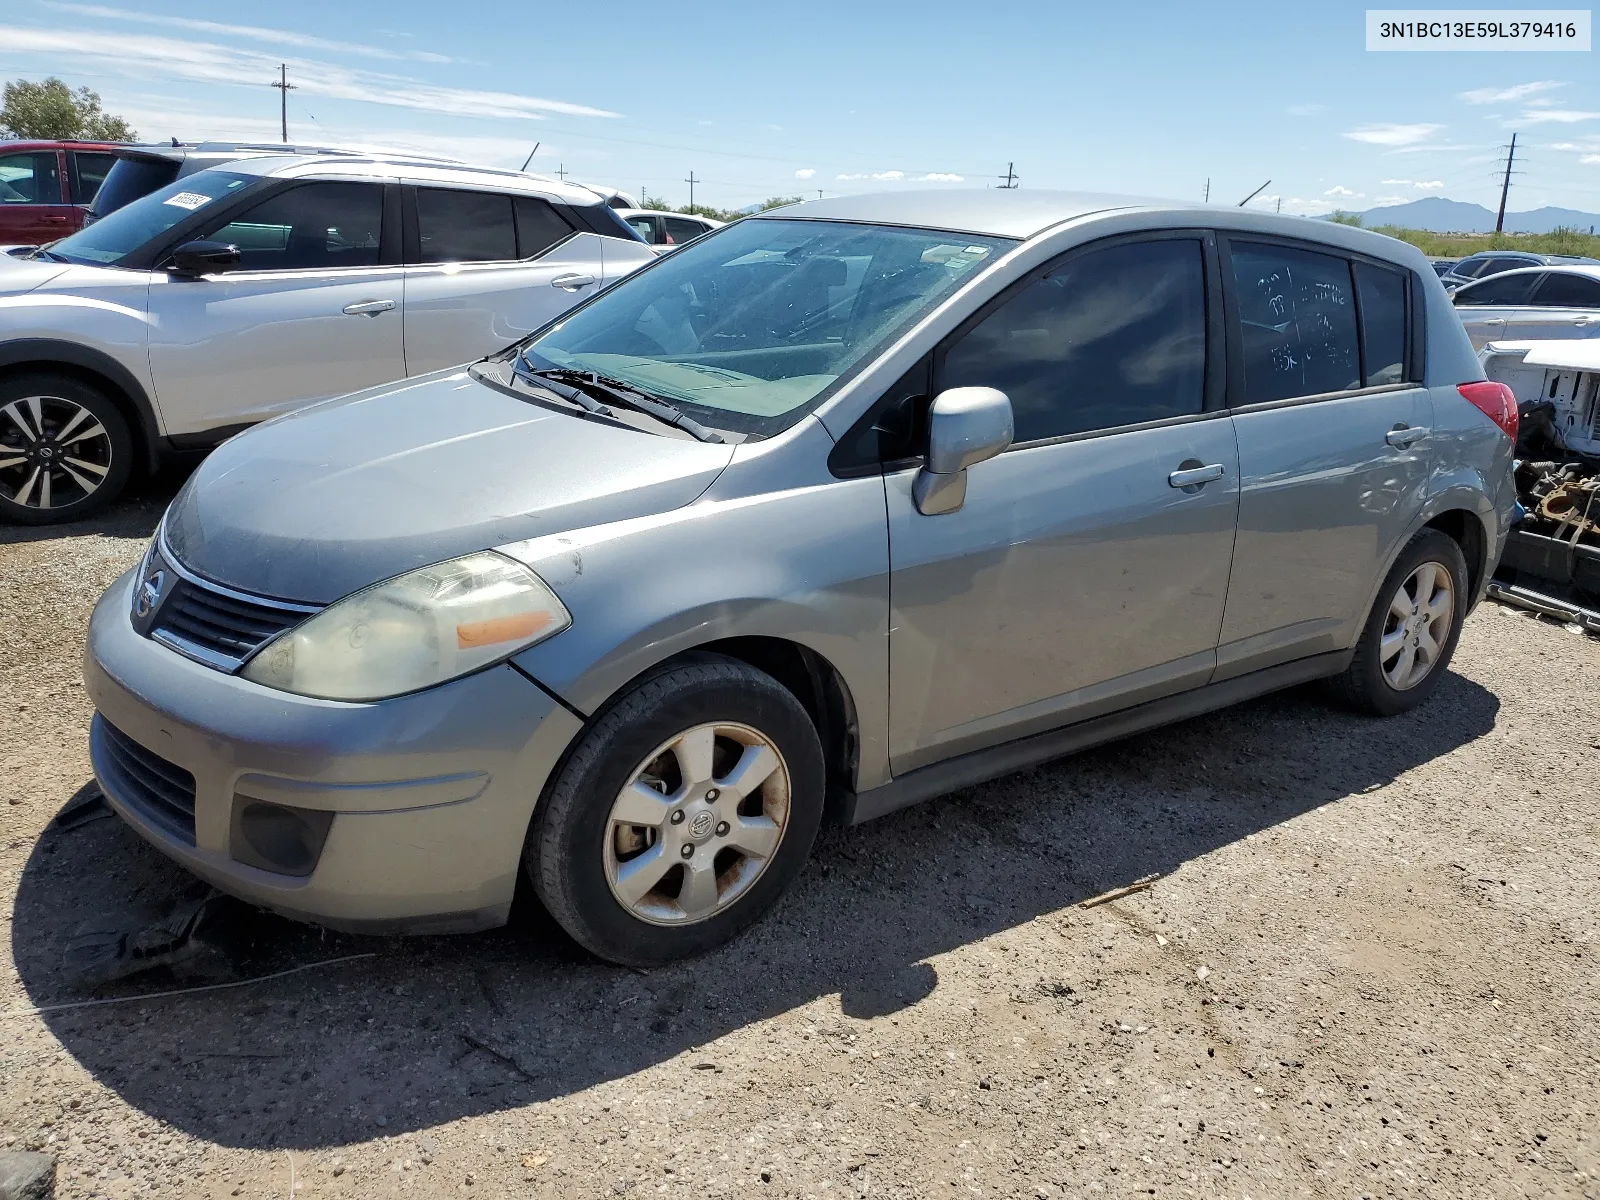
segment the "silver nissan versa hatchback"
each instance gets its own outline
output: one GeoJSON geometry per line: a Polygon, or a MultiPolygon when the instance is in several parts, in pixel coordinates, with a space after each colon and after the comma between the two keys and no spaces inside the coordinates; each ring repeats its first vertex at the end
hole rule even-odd
{"type": "Polygon", "coordinates": [[[1514,400],[1484,376],[1440,282],[1419,250],[1360,229],[1248,212],[1087,195],[986,191],[830,199],[736,222],[649,266],[485,361],[335,400],[262,424],[216,450],[173,501],[142,563],[111,586],[92,617],[86,662],[95,771],[115,810],[156,847],[221,889],[287,915],[348,929],[468,931],[503,923],[523,871],[554,917],[597,956],[642,966],[709,950],[763,916],[798,874],[824,816],[854,824],[1042,760],[1287,686],[1327,678],[1345,701],[1375,715],[1410,710],[1438,687],[1470,607],[1482,594],[1513,519],[1514,400]]]}

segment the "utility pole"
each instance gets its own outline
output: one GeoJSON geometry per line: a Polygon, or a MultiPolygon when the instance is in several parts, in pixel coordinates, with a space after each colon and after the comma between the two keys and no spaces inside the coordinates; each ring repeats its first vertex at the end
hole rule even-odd
{"type": "Polygon", "coordinates": [[[1516,143],[1517,133],[1513,133],[1507,159],[1495,230],[1497,235],[1502,233],[1516,143]]]}
{"type": "Polygon", "coordinates": [[[286,64],[280,64],[280,80],[269,85],[281,91],[281,141],[287,145],[287,91],[294,89],[297,85],[288,84],[286,77],[286,64]]]}
{"type": "Polygon", "coordinates": [[[1208,176],[1206,180],[1205,185],[1203,203],[1209,203],[1210,180],[1208,176]]]}
{"type": "Polygon", "coordinates": [[[1008,190],[1015,190],[1018,186],[1018,178],[1014,171],[1014,162],[1008,162],[1008,171],[1004,176],[998,177],[1003,181],[1000,185],[1001,189],[1008,190]]]}
{"type": "Polygon", "coordinates": [[[1275,212],[1281,215],[1282,197],[1280,196],[1277,200],[1276,205],[1275,212]]]}
{"type": "Polygon", "coordinates": [[[563,183],[567,174],[564,169],[564,163],[558,164],[558,169],[555,173],[563,183]]]}
{"type": "Polygon", "coordinates": [[[702,182],[695,179],[693,170],[692,169],[690,175],[685,181],[689,186],[689,209],[693,211],[694,205],[694,188],[697,182],[702,182]]]}
{"type": "MultiPolygon", "coordinates": [[[[823,198],[823,190],[818,188],[817,192],[817,196],[819,200],[823,198]]],[[[1592,227],[1591,230],[1592,233],[1592,227]]]]}

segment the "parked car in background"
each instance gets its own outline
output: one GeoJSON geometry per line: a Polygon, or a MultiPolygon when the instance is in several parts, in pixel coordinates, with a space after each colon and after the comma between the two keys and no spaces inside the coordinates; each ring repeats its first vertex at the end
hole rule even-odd
{"type": "Polygon", "coordinates": [[[520,174],[403,159],[344,155],[258,156],[179,178],[60,242],[0,256],[0,519],[36,524],[74,519],[110,501],[134,472],[153,465],[163,450],[207,448],[253,423],[320,399],[453,366],[495,351],[653,258],[650,250],[592,191],[533,181],[520,174]]]}
{"type": "Polygon", "coordinates": [[[1492,341],[1573,338],[1600,336],[1600,264],[1508,270],[1456,290],[1451,300],[1476,350],[1492,341]]]}
{"type": "Polygon", "coordinates": [[[94,770],[113,808],[147,841],[217,887],[284,914],[350,929],[449,932],[503,923],[524,870],[554,919],[599,957],[644,967],[711,950],[766,914],[803,868],[826,808],[851,824],[1072,751],[1308,680],[1329,679],[1346,702],[1379,716],[1415,709],[1439,685],[1513,520],[1514,402],[1481,369],[1436,277],[1416,248],[1358,229],[1237,209],[1002,189],[845,197],[760,213],[663,257],[539,332],[468,369],[303,410],[231,440],[202,465],[166,513],[142,563],[111,586],[92,615],[85,666],[94,770]]]}
{"type": "Polygon", "coordinates": [[[646,242],[657,248],[657,253],[665,253],[672,249],[692,241],[716,228],[721,228],[724,223],[708,218],[657,210],[623,209],[618,213],[646,242]]]}
{"type": "Polygon", "coordinates": [[[1596,264],[1600,260],[1579,256],[1560,255],[1518,251],[1495,250],[1480,252],[1463,258],[1441,277],[1448,291],[1464,286],[1474,280],[1481,279],[1507,271],[1523,268],[1559,264],[1596,264]]]}
{"type": "Polygon", "coordinates": [[[37,245],[57,239],[83,228],[91,203],[124,144],[80,141],[0,141],[0,245],[37,245]]]}
{"type": "Polygon", "coordinates": [[[1461,260],[1453,258],[1430,258],[1429,263],[1440,277],[1444,276],[1461,260]]]}
{"type": "Polygon", "coordinates": [[[456,163],[460,160],[367,148],[331,147],[318,145],[216,141],[185,143],[175,138],[168,143],[118,145],[116,158],[90,208],[90,223],[175,180],[236,160],[265,156],[356,155],[392,154],[413,161],[456,163]]]}

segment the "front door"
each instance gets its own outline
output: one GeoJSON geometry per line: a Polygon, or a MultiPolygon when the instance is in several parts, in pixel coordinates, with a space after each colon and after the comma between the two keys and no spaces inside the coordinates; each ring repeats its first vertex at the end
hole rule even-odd
{"type": "Polygon", "coordinates": [[[1241,478],[1239,525],[1217,669],[1218,679],[1353,645],[1385,566],[1420,510],[1430,464],[1431,398],[1418,379],[1410,344],[1408,277],[1398,269],[1281,242],[1231,241],[1232,327],[1238,368],[1229,378],[1241,478]]]}
{"type": "Polygon", "coordinates": [[[971,469],[965,504],[954,513],[924,517],[912,502],[913,469],[892,473],[887,481],[891,554],[891,766],[897,772],[1202,684],[1212,675],[1234,536],[1238,473],[1231,421],[1206,403],[1220,394],[1221,324],[1207,321],[1207,276],[1215,260],[1203,234],[1105,242],[1070,253],[991,304],[935,354],[931,392],[967,385],[998,387],[1012,399],[1016,428],[1013,449],[971,469]]]}
{"type": "Polygon", "coordinates": [[[603,278],[601,237],[589,232],[577,233],[551,205],[536,197],[419,185],[415,193],[417,239],[406,272],[405,355],[407,373],[412,376],[470,362],[505,348],[596,292],[603,278]]]}
{"type": "Polygon", "coordinates": [[[382,265],[384,202],[382,184],[359,182],[307,182],[267,198],[198,236],[239,246],[243,262],[236,270],[192,280],[156,272],[150,291],[149,360],[163,419],[171,433],[192,434],[257,421],[319,399],[334,397],[403,377],[403,267],[382,265]]]}

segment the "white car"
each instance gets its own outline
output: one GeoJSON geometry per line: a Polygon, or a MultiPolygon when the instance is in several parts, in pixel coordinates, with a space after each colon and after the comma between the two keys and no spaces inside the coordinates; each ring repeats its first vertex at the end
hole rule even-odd
{"type": "Polygon", "coordinates": [[[1600,265],[1562,265],[1509,270],[1461,287],[1452,294],[1452,302],[1460,316],[1475,349],[1480,350],[1490,341],[1518,341],[1593,337],[1600,334],[1600,265]]]}
{"type": "Polygon", "coordinates": [[[721,228],[725,223],[708,218],[659,210],[619,209],[618,214],[648,243],[655,247],[657,253],[666,253],[717,228],[721,228]]]}
{"type": "Polygon", "coordinates": [[[47,248],[17,247],[0,254],[0,520],[40,525],[78,518],[109,502],[136,472],[153,467],[165,451],[208,448],[247,426],[315,401],[462,364],[506,346],[654,258],[651,251],[595,192],[508,172],[392,157],[339,155],[242,160],[182,177],[47,248]]]}

